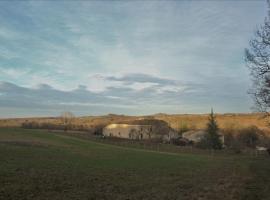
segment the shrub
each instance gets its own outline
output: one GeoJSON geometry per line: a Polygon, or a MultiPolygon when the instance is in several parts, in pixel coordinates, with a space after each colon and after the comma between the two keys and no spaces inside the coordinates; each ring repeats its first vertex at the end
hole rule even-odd
{"type": "Polygon", "coordinates": [[[189,131],[190,130],[187,124],[188,123],[182,122],[181,121],[180,126],[178,132],[179,136],[182,136],[183,133],[189,131]]]}
{"type": "Polygon", "coordinates": [[[238,135],[237,138],[244,146],[254,148],[258,142],[259,140],[259,136],[262,132],[255,126],[249,126],[251,127],[244,128],[240,130],[238,135]]]}
{"type": "Polygon", "coordinates": [[[104,126],[100,125],[95,127],[93,132],[95,136],[96,135],[103,135],[103,130],[104,126]]]}
{"type": "Polygon", "coordinates": [[[190,144],[188,140],[183,138],[173,138],[172,140],[171,138],[171,143],[178,146],[185,146],[190,144]]]}
{"type": "Polygon", "coordinates": [[[230,128],[226,128],[222,130],[222,131],[224,135],[224,145],[229,148],[233,147],[235,144],[236,139],[235,137],[237,134],[237,129],[236,129],[232,127],[228,127],[230,128]]]}
{"type": "Polygon", "coordinates": [[[38,123],[34,121],[29,121],[31,122],[25,121],[27,122],[23,122],[21,126],[22,126],[22,128],[32,129],[36,129],[39,128],[39,124],[38,123]]]}

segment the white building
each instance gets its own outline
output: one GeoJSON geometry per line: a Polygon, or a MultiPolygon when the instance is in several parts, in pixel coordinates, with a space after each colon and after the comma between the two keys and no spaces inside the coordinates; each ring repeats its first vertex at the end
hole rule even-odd
{"type": "MultiPolygon", "coordinates": [[[[193,130],[185,132],[182,135],[183,138],[188,139],[188,140],[193,142],[196,143],[200,142],[205,136],[208,133],[204,130],[193,130]]],[[[221,140],[224,145],[224,135],[220,133],[219,132],[220,138],[221,140]]]]}
{"type": "Polygon", "coordinates": [[[103,128],[103,135],[106,137],[115,137],[131,139],[151,139],[152,135],[152,126],[150,125],[139,125],[121,124],[110,124],[103,128]]]}

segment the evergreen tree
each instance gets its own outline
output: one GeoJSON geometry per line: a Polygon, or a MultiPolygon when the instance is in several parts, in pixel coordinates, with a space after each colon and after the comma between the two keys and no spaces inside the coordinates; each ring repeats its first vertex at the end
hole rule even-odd
{"type": "Polygon", "coordinates": [[[209,148],[216,149],[222,149],[222,143],[220,139],[220,137],[218,133],[219,130],[218,125],[213,112],[213,109],[211,109],[211,112],[209,116],[209,120],[207,124],[207,130],[206,128],[207,135],[206,133],[206,138],[205,138],[207,142],[209,148]]]}

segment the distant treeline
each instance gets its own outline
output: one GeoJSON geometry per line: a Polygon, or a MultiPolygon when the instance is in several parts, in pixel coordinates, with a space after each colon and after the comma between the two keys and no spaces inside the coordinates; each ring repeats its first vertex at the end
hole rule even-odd
{"type": "Polygon", "coordinates": [[[94,127],[82,126],[84,125],[69,124],[67,125],[59,124],[44,122],[38,123],[40,122],[32,121],[26,121],[28,122],[23,122],[21,125],[22,128],[29,129],[38,129],[57,130],[68,130],[79,131],[83,131],[98,135],[100,135],[102,134],[102,130],[104,126],[100,125],[94,127]]]}

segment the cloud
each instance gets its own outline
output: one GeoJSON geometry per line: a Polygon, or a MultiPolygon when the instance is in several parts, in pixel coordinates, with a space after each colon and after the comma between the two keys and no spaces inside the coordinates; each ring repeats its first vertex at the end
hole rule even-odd
{"type": "MultiPolygon", "coordinates": [[[[72,108],[75,113],[83,109],[92,111],[95,113],[99,113],[102,109],[107,108],[108,110],[116,110],[120,113],[124,109],[134,110],[139,106],[143,106],[140,110],[151,104],[161,104],[168,101],[168,97],[173,100],[172,102],[176,103],[179,95],[185,91],[173,91],[167,90],[161,91],[164,83],[166,85],[174,83],[166,79],[158,78],[155,79],[153,76],[149,76],[152,82],[157,82],[158,85],[146,87],[139,90],[127,86],[113,87],[107,87],[106,90],[99,92],[93,92],[88,90],[86,86],[80,84],[76,89],[67,91],[55,89],[53,86],[46,84],[40,84],[34,87],[24,87],[8,82],[0,82],[0,107],[23,108],[35,111],[36,110],[43,110],[43,111],[55,109],[59,111],[72,108]]],[[[142,75],[143,79],[137,74],[136,79],[132,80],[145,83],[148,76],[142,75]]]]}
{"type": "Polygon", "coordinates": [[[226,1],[204,1],[200,2],[190,1],[115,1],[111,2],[97,1],[89,2],[85,1],[67,2],[34,1],[17,3],[0,1],[0,80],[5,82],[1,87],[0,103],[1,111],[5,108],[5,114],[16,113],[15,107],[19,113],[38,113],[42,107],[42,113],[52,113],[64,109],[73,109],[78,113],[84,113],[88,111],[101,114],[111,112],[137,114],[156,112],[172,112],[207,111],[206,107],[210,105],[219,107],[221,111],[249,111],[249,97],[245,94],[250,81],[244,64],[243,51],[252,35],[255,27],[262,22],[266,12],[262,11],[267,9],[263,1],[234,2],[226,1]]]}
{"type": "Polygon", "coordinates": [[[190,89],[191,84],[186,84],[181,82],[181,81],[168,78],[161,77],[149,74],[137,73],[127,73],[129,74],[125,74],[116,76],[108,75],[109,76],[98,74],[91,76],[97,79],[102,80],[110,86],[108,87],[113,87],[118,88],[116,87],[125,88],[130,88],[136,90],[143,90],[147,88],[151,88],[155,89],[155,92],[160,93],[164,92],[165,91],[183,91],[189,89],[190,89]]]}
{"type": "Polygon", "coordinates": [[[150,74],[134,73],[130,73],[132,74],[127,74],[120,77],[110,76],[106,77],[105,76],[106,80],[114,81],[118,81],[128,83],[153,83],[161,85],[176,85],[177,81],[171,79],[161,78],[156,76],[148,75],[150,74]]]}
{"type": "Polygon", "coordinates": [[[22,78],[20,77],[24,76],[30,72],[30,70],[28,69],[24,70],[26,69],[22,69],[8,68],[4,68],[6,69],[0,67],[0,72],[2,75],[2,76],[4,75],[10,78],[15,79],[22,78]]]}

